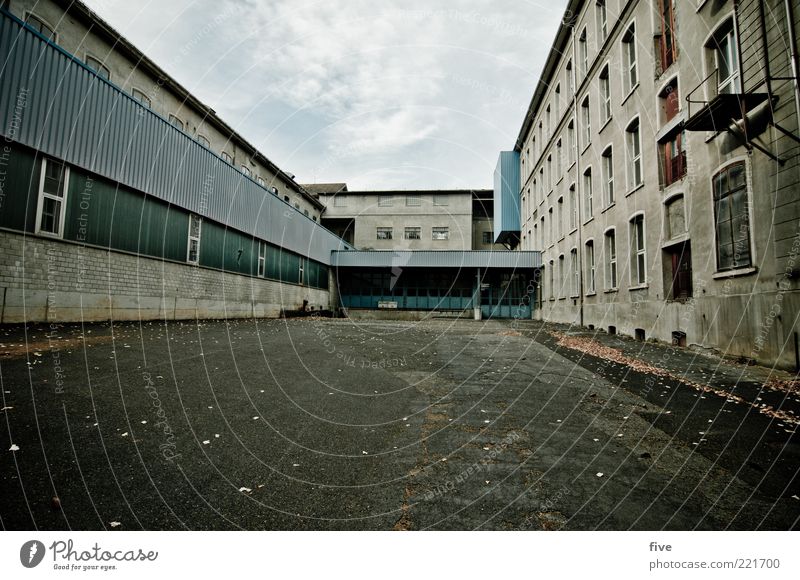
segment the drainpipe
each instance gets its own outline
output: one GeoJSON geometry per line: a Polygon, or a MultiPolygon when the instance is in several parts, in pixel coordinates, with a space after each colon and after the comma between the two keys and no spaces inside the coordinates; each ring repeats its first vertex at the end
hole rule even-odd
{"type": "MultiPolygon", "coordinates": [[[[575,188],[575,196],[577,215],[577,260],[579,271],[578,299],[579,307],[579,324],[582,328],[584,321],[583,281],[582,214],[583,180],[582,179],[580,159],[581,153],[579,143],[582,130],[580,115],[578,109],[578,80],[576,76],[574,83],[574,91],[572,96],[573,106],[572,106],[575,122],[575,169],[576,173],[575,188]]],[[[574,63],[573,70],[576,74],[578,69],[577,62],[577,48],[575,40],[575,29],[573,25],[573,53],[572,62],[574,63]]]]}
{"type": "Polygon", "coordinates": [[[481,320],[481,272],[480,268],[476,268],[476,275],[475,288],[473,296],[473,306],[474,320],[479,321],[481,320]]]}

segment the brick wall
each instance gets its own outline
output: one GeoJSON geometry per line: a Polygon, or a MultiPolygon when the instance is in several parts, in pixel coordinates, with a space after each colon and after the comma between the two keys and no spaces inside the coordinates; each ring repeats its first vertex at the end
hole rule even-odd
{"type": "Polygon", "coordinates": [[[330,295],[327,291],[170,262],[49,239],[2,231],[0,237],[0,323],[33,322],[66,322],[110,320],[277,317],[282,309],[298,309],[306,299],[315,308],[331,308],[330,295]]]}

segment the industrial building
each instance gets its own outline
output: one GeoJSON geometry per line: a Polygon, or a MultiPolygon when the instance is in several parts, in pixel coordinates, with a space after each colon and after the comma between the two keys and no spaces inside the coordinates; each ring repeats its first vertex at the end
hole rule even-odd
{"type": "Polygon", "coordinates": [[[785,367],[800,367],[799,327],[800,175],[800,99],[797,31],[800,13],[796,0],[682,1],[570,0],[513,149],[503,154],[517,162],[500,167],[500,182],[519,183],[519,249],[543,251],[543,271],[535,318],[581,325],[640,338],[693,345],[785,367]]]}

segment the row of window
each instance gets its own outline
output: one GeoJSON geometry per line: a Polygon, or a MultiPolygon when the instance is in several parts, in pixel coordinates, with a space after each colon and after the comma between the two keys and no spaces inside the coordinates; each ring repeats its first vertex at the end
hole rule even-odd
{"type": "MultiPolygon", "coordinates": [[[[428,203],[428,197],[417,193],[401,195],[378,195],[378,207],[392,207],[399,203],[403,203],[408,207],[417,207],[423,205],[423,201],[428,203]]],[[[358,196],[350,196],[340,193],[335,195],[333,203],[334,207],[347,207],[350,199],[353,197],[358,200],[363,200],[358,196]]],[[[432,194],[432,204],[435,206],[449,206],[449,196],[445,194],[432,194]]]]}
{"type": "MultiPolygon", "coordinates": [[[[431,227],[431,240],[437,241],[450,240],[450,234],[449,227],[431,227]]],[[[403,235],[403,239],[408,240],[418,240],[422,239],[422,228],[418,226],[409,226],[404,228],[403,235]]],[[[393,227],[376,227],[376,240],[393,240],[393,227]]],[[[485,242],[487,232],[484,232],[484,240],[485,242]]]]}

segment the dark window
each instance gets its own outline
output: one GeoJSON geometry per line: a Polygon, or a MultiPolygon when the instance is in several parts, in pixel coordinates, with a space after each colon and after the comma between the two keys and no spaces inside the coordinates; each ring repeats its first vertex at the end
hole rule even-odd
{"type": "Polygon", "coordinates": [[[713,177],[716,234],[717,254],[717,264],[719,271],[751,266],[750,243],[750,233],[745,162],[738,162],[727,167],[713,177]]]}
{"type": "Polygon", "coordinates": [[[491,231],[484,231],[482,234],[484,244],[493,244],[492,233],[491,231]]]}
{"type": "Polygon", "coordinates": [[[687,172],[686,162],[685,137],[684,133],[679,133],[672,139],[662,145],[662,184],[666,186],[676,182],[683,178],[687,172]]]}
{"type": "Polygon", "coordinates": [[[26,24],[41,34],[49,40],[56,42],[57,38],[53,28],[51,27],[38,17],[32,14],[29,14],[26,19],[26,24]]]}
{"type": "Polygon", "coordinates": [[[675,44],[674,28],[675,28],[674,12],[675,8],[674,4],[674,0],[660,0],[661,6],[661,36],[660,40],[661,64],[662,70],[666,70],[675,60],[677,56],[677,48],[675,44]]]}
{"type": "Polygon", "coordinates": [[[667,290],[669,299],[677,301],[685,301],[692,297],[692,271],[691,250],[689,241],[672,246],[665,251],[668,262],[666,266],[671,274],[671,276],[667,290]]]}

